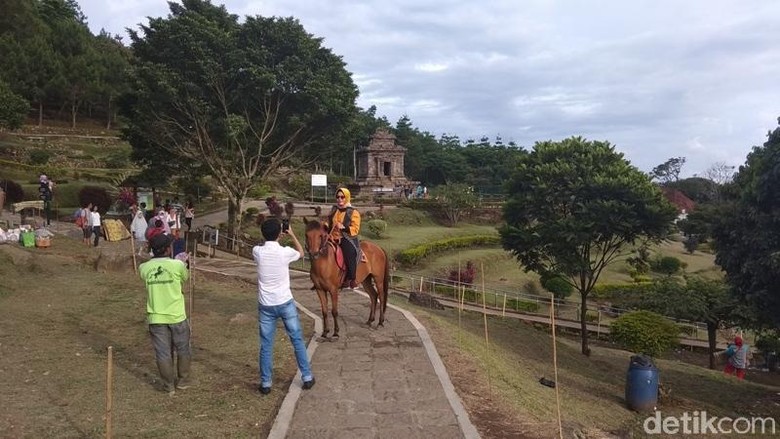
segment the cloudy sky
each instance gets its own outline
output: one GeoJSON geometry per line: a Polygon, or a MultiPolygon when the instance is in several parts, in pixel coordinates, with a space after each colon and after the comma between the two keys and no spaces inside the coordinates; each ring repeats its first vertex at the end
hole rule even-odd
{"type": "MultiPolygon", "coordinates": [[[[730,0],[568,0],[223,0],[229,11],[238,15],[293,16],[344,60],[360,90],[359,106],[374,106],[393,123],[406,113],[414,125],[437,136],[447,132],[464,139],[497,136],[530,149],[539,140],[557,140],[574,135],[611,142],[638,168],[647,171],[671,157],[686,156],[685,175],[701,173],[716,161],[739,166],[752,146],[762,144],[780,113],[780,3],[774,0],[737,2],[730,0]]],[[[78,0],[92,29],[127,35],[123,29],[169,13],[164,0],[78,0]]]]}

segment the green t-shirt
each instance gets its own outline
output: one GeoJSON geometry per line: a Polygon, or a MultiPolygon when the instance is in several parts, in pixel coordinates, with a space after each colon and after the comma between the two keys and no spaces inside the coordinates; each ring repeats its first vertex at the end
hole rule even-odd
{"type": "Polygon", "coordinates": [[[179,260],[162,257],[152,259],[140,265],[139,270],[141,279],[145,281],[147,292],[147,306],[148,324],[174,324],[186,320],[185,302],[181,287],[182,283],[188,279],[189,273],[184,263],[179,260]]]}

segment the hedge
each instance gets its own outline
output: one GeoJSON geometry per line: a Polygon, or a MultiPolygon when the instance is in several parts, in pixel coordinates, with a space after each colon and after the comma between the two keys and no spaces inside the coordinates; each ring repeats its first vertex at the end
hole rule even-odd
{"type": "Polygon", "coordinates": [[[466,236],[450,238],[426,243],[415,246],[400,252],[396,258],[397,261],[403,264],[414,265],[424,258],[434,253],[452,250],[460,248],[465,248],[477,246],[488,246],[500,244],[500,237],[492,235],[476,235],[472,236],[466,236]]]}

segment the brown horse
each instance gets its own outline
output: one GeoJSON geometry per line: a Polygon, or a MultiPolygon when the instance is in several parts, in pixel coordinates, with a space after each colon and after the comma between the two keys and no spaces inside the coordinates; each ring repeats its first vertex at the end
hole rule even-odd
{"type": "MultiPolygon", "coordinates": [[[[315,220],[309,221],[304,218],[306,226],[305,248],[311,263],[310,276],[321,304],[321,310],[324,323],[323,337],[327,337],[330,330],[327,314],[328,292],[331,298],[331,313],[334,325],[333,337],[339,337],[338,312],[338,304],[339,290],[342,284],[343,274],[336,261],[336,244],[329,239],[329,232],[327,225],[315,220]]],[[[378,327],[384,325],[390,274],[390,265],[386,254],[382,248],[370,242],[361,241],[360,246],[365,258],[359,262],[356,272],[356,279],[370,295],[370,313],[367,323],[369,327],[374,322],[378,306],[379,312],[378,327]]]]}

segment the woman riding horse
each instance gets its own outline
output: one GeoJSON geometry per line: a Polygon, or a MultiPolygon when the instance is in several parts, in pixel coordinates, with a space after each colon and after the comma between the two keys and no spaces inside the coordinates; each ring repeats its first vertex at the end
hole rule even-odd
{"type": "Polygon", "coordinates": [[[345,188],[339,188],[336,193],[336,199],[337,203],[332,209],[329,219],[329,223],[331,226],[330,236],[333,241],[338,243],[342,250],[346,267],[346,276],[340,288],[350,288],[354,289],[357,285],[356,278],[356,271],[358,260],[360,245],[358,238],[360,230],[360,223],[361,217],[359,211],[351,205],[351,194],[349,190],[345,188]]]}

